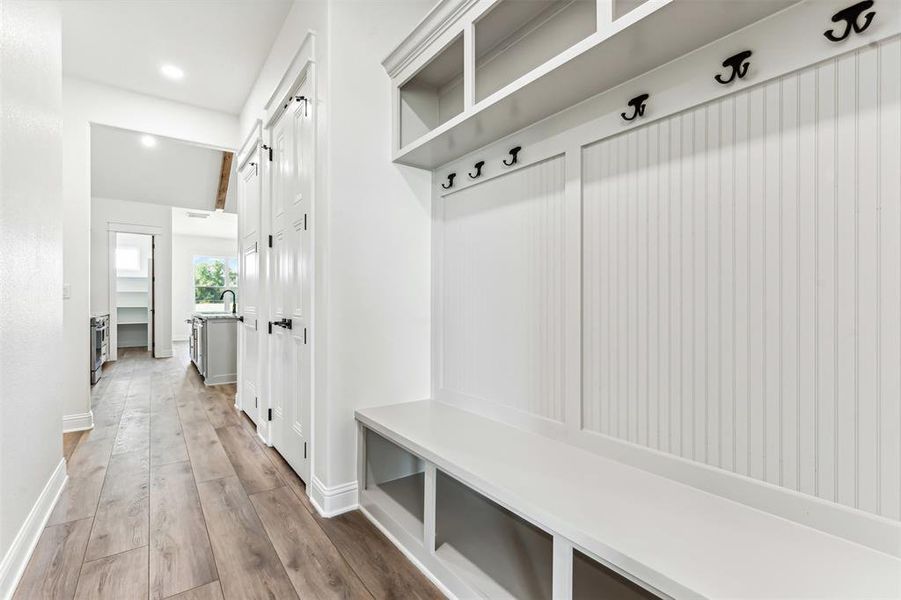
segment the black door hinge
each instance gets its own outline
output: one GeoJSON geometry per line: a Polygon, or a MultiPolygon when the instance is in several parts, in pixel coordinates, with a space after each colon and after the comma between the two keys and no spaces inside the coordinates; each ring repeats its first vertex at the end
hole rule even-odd
{"type": "Polygon", "coordinates": [[[268,237],[268,247],[271,248],[273,247],[273,237],[274,236],[270,235],[268,237]]]}
{"type": "Polygon", "coordinates": [[[272,322],[268,322],[268,334],[272,334],[272,328],[273,324],[272,322]]]}
{"type": "Polygon", "coordinates": [[[304,217],[304,230],[307,230],[308,227],[307,222],[307,215],[305,212],[304,217]]]}
{"type": "Polygon", "coordinates": [[[258,397],[255,397],[255,407],[258,407],[258,397]]]}
{"type": "Polygon", "coordinates": [[[272,410],[273,409],[269,408],[267,413],[268,419],[268,421],[272,421],[273,419],[272,414],[272,410]]]}
{"type": "Polygon", "coordinates": [[[305,326],[304,330],[303,335],[304,344],[307,344],[307,329],[305,326]]]}
{"type": "Polygon", "coordinates": [[[271,163],[273,159],[273,151],[271,147],[265,144],[263,144],[259,147],[264,150],[268,151],[268,159],[271,163]]]}
{"type": "Polygon", "coordinates": [[[304,459],[307,459],[307,442],[304,442],[304,459]]]}

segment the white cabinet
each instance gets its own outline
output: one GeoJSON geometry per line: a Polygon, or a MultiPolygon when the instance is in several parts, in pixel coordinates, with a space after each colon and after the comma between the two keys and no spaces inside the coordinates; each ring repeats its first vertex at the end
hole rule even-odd
{"type": "Polygon", "coordinates": [[[206,385],[217,385],[237,382],[237,317],[232,315],[195,315],[192,328],[191,351],[191,358],[202,377],[206,385]]]}
{"type": "MultiPolygon", "coordinates": [[[[728,2],[699,2],[695,0],[442,0],[382,63],[392,80],[394,125],[392,154],[395,162],[432,169],[596,95],[796,3],[798,0],[732,0],[728,2]]],[[[624,90],[623,106],[632,97],[624,90]]]]}

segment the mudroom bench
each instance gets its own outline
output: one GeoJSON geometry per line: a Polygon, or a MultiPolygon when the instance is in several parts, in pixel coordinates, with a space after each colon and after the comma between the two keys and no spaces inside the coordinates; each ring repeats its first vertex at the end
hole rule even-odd
{"type": "Polygon", "coordinates": [[[360,507],[411,558],[449,593],[460,598],[598,598],[702,598],[897,598],[901,593],[901,561],[896,557],[579,448],[431,400],[357,410],[360,507]]]}

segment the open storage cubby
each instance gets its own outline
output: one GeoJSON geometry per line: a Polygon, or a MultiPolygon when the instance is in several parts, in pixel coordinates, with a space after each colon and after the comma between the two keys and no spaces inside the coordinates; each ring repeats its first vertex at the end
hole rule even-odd
{"type": "Polygon", "coordinates": [[[490,598],[549,599],[552,593],[553,541],[552,536],[449,476],[439,471],[436,475],[436,555],[467,584],[484,597],[490,598]]]}
{"type": "Polygon", "coordinates": [[[460,113],[464,111],[464,88],[463,81],[464,59],[464,47],[462,33],[399,88],[400,100],[400,130],[401,146],[404,146],[428,133],[432,130],[460,113]]]}
{"type": "Polygon", "coordinates": [[[369,429],[365,429],[366,463],[364,490],[365,495],[364,504],[375,504],[406,531],[420,541],[423,537],[424,509],[425,501],[424,461],[369,429]]]}
{"type": "Polygon", "coordinates": [[[649,0],[613,0],[613,13],[612,17],[614,21],[624,16],[637,8],[649,0]]]}
{"type": "Polygon", "coordinates": [[[595,0],[502,0],[475,23],[475,101],[479,102],[597,31],[597,4],[595,0]]]}
{"type": "Polygon", "coordinates": [[[573,550],[572,600],[594,600],[600,598],[615,598],[619,600],[654,600],[658,597],[620,574],[594,560],[578,550],[573,550]]]}

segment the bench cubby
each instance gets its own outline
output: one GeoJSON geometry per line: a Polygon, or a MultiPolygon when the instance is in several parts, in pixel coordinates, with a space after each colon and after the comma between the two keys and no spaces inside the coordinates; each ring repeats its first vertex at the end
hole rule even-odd
{"type": "Polygon", "coordinates": [[[425,462],[420,458],[410,453],[367,428],[365,434],[365,470],[363,494],[364,498],[364,505],[370,505],[383,512],[412,537],[421,542],[423,538],[424,508],[425,504],[424,485],[425,462]]]}
{"type": "Polygon", "coordinates": [[[615,598],[619,600],[650,600],[658,598],[654,594],[636,584],[627,578],[574,548],[572,560],[572,600],[594,600],[598,598],[615,598]]]}
{"type": "Polygon", "coordinates": [[[542,599],[552,597],[553,537],[439,470],[436,479],[436,506],[435,552],[453,571],[484,597],[495,598],[542,599]]]}

